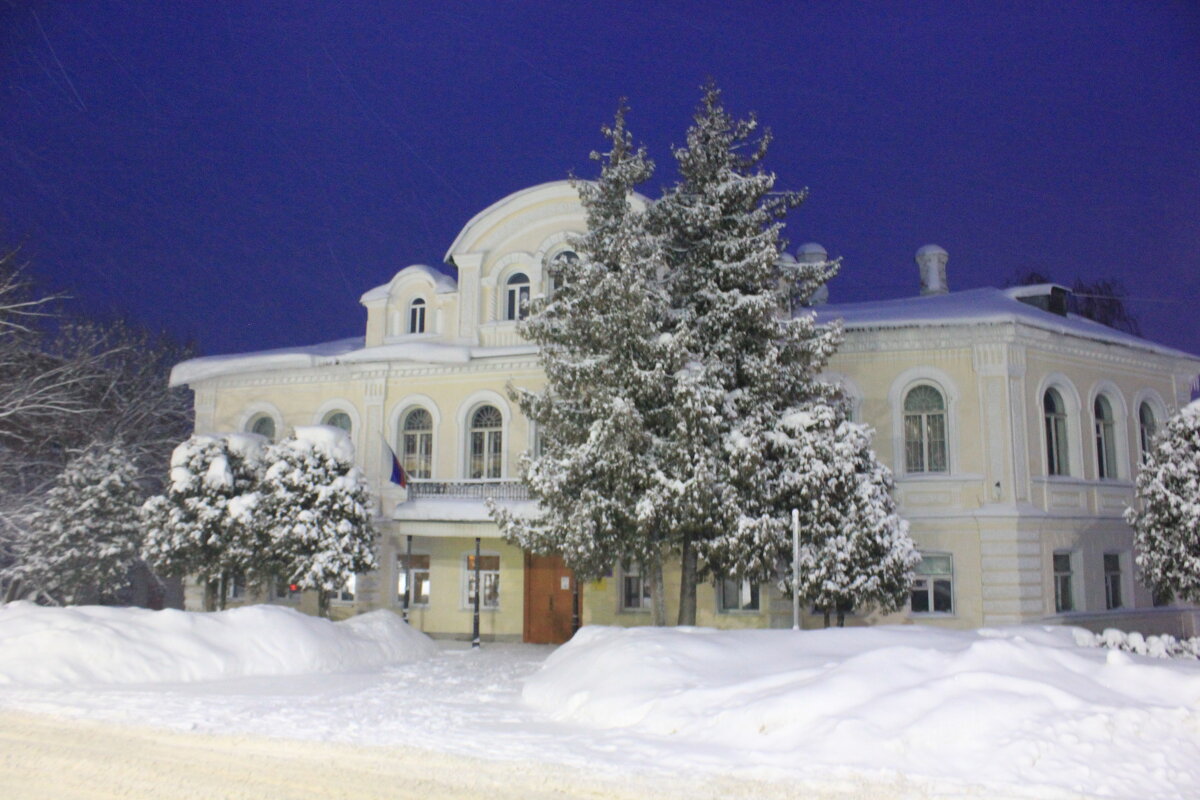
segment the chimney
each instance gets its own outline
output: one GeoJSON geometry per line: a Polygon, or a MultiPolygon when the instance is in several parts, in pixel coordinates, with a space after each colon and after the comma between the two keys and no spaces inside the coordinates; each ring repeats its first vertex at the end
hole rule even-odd
{"type": "Polygon", "coordinates": [[[947,251],[935,244],[928,244],[918,249],[915,256],[920,271],[921,295],[945,294],[949,292],[946,276],[947,251]]]}
{"type": "MultiPolygon", "coordinates": [[[[819,263],[828,261],[828,253],[822,245],[814,242],[809,242],[799,246],[797,250],[797,261],[807,264],[819,263]]],[[[807,306],[819,306],[828,304],[829,292],[827,284],[823,284],[812,293],[807,302],[807,306]]]]}

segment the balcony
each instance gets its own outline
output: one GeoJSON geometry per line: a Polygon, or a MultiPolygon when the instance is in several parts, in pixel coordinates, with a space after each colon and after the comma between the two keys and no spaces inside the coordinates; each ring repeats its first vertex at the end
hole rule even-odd
{"type": "Polygon", "coordinates": [[[474,499],[482,501],[489,497],[499,501],[521,501],[529,499],[526,487],[520,480],[470,480],[448,481],[413,480],[408,486],[408,496],[410,500],[425,499],[474,499]]]}

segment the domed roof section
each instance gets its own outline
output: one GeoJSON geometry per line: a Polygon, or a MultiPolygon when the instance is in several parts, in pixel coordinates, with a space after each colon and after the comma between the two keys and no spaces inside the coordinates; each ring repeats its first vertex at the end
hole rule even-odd
{"type": "MultiPolygon", "coordinates": [[[[444,259],[449,264],[457,253],[488,251],[497,248],[514,233],[536,221],[560,220],[563,230],[584,228],[584,211],[576,186],[568,179],[541,184],[517,191],[499,200],[478,213],[463,227],[446,252],[444,259]]],[[[634,203],[641,207],[647,206],[648,200],[640,194],[634,194],[634,203]]]]}

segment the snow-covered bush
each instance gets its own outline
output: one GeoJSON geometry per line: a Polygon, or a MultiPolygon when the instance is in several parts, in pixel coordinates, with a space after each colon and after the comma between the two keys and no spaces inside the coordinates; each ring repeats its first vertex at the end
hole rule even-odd
{"type": "Polygon", "coordinates": [[[139,521],[140,494],[137,467],[120,442],[95,443],[74,457],[59,475],[41,507],[29,516],[27,534],[15,543],[16,564],[5,574],[8,579],[20,582],[20,595],[66,604],[113,602],[118,592],[128,584],[131,569],[139,555],[141,532],[139,521]]]}
{"type": "Polygon", "coordinates": [[[1101,647],[1158,658],[1183,658],[1200,659],[1200,637],[1179,640],[1168,634],[1146,636],[1137,632],[1126,633],[1117,629],[1109,628],[1099,635],[1083,629],[1075,629],[1075,638],[1078,645],[1088,647],[1101,647]]]}
{"type": "Polygon", "coordinates": [[[1139,507],[1127,509],[1126,520],[1135,528],[1136,559],[1144,581],[1162,593],[1170,592],[1183,599],[1200,603],[1200,400],[1187,406],[1169,420],[1146,455],[1135,484],[1139,507]]]}
{"type": "Polygon", "coordinates": [[[352,575],[376,569],[375,542],[377,534],[372,521],[370,493],[361,473],[354,465],[354,448],[344,431],[328,426],[298,427],[294,434],[268,449],[269,464],[259,486],[258,507],[252,514],[269,539],[269,563],[272,573],[302,589],[319,591],[323,610],[329,594],[342,588],[352,575]]]}

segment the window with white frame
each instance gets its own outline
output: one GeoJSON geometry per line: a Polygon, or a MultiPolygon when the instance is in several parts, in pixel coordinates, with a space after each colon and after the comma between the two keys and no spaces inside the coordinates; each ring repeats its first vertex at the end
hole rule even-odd
{"type": "Polygon", "coordinates": [[[415,479],[429,479],[432,473],[432,452],[433,424],[431,415],[425,408],[413,408],[403,418],[401,437],[401,460],[407,475],[415,479]]]}
{"type": "MultiPolygon", "coordinates": [[[[482,586],[482,592],[480,596],[480,608],[485,609],[497,609],[500,605],[500,558],[498,554],[481,554],[479,558],[479,580],[482,586]]],[[[464,579],[463,584],[463,606],[473,609],[476,589],[475,554],[467,554],[463,560],[464,579]]]]}
{"type": "Polygon", "coordinates": [[[719,610],[724,613],[746,611],[758,611],[760,607],[760,590],[758,585],[748,580],[733,578],[726,578],[719,581],[718,587],[719,601],[719,610]]]}
{"type": "Polygon", "coordinates": [[[639,565],[631,565],[630,567],[620,570],[620,610],[625,611],[647,611],[651,609],[652,602],[650,582],[639,565]]]}
{"type": "Polygon", "coordinates": [[[273,441],[276,434],[276,427],[274,419],[268,414],[257,414],[250,419],[246,427],[247,431],[264,437],[273,441]]]}
{"type": "Polygon", "coordinates": [[[1158,423],[1152,407],[1148,402],[1142,402],[1139,407],[1138,413],[1139,431],[1139,440],[1141,456],[1144,460],[1150,452],[1158,427],[1158,423]]]}
{"type": "Polygon", "coordinates": [[[519,272],[513,274],[507,279],[505,297],[505,309],[504,320],[515,320],[524,319],[528,314],[528,306],[530,298],[530,280],[524,273],[519,272]]]}
{"type": "Polygon", "coordinates": [[[326,415],[322,420],[322,424],[338,428],[344,431],[349,435],[352,431],[352,421],[349,415],[343,411],[333,411],[326,415]]]}
{"type": "Polygon", "coordinates": [[[922,560],[915,569],[916,576],[910,595],[910,609],[915,614],[952,614],[954,610],[953,597],[953,565],[952,556],[948,554],[923,554],[922,560]]]}
{"type": "Polygon", "coordinates": [[[906,395],[904,401],[905,467],[907,473],[947,472],[946,404],[942,393],[931,385],[920,385],[910,390],[906,395]]]}
{"type": "Polygon", "coordinates": [[[338,590],[333,593],[332,599],[339,602],[355,602],[356,590],[357,576],[352,574],[343,586],[338,590]]]}
{"type": "Polygon", "coordinates": [[[1104,395],[1098,395],[1093,404],[1097,466],[1097,476],[1101,479],[1113,479],[1118,477],[1117,466],[1115,422],[1110,402],[1104,395]]]}
{"type": "Polygon", "coordinates": [[[556,254],[551,261],[550,267],[548,271],[550,276],[549,293],[552,297],[562,284],[563,280],[562,272],[564,268],[571,264],[578,262],[579,258],[575,252],[570,250],[565,250],[556,254]]]}
{"type": "Polygon", "coordinates": [[[1055,388],[1048,388],[1044,394],[1043,403],[1047,466],[1047,475],[1069,475],[1067,418],[1066,407],[1060,394],[1055,388]]]}
{"type": "Polygon", "coordinates": [[[1075,611],[1072,553],[1068,552],[1054,552],[1052,558],[1055,605],[1056,613],[1075,611]]]}
{"type": "Polygon", "coordinates": [[[470,417],[468,477],[472,479],[499,479],[502,475],[503,449],[503,418],[500,411],[491,405],[483,405],[474,411],[470,417]]]}
{"type": "Polygon", "coordinates": [[[1104,553],[1103,558],[1103,565],[1106,609],[1117,609],[1124,607],[1122,588],[1122,561],[1120,553],[1104,553]]]}
{"type": "Polygon", "coordinates": [[[241,573],[235,573],[228,576],[225,583],[226,598],[229,600],[240,600],[246,597],[247,590],[245,578],[241,573]]]}
{"type": "Polygon", "coordinates": [[[430,556],[426,554],[413,554],[410,561],[406,554],[398,554],[397,559],[397,599],[400,605],[406,607],[409,602],[409,589],[411,577],[411,599],[412,607],[427,607],[430,602],[430,556]]]}
{"type": "Polygon", "coordinates": [[[411,303],[409,309],[409,321],[408,332],[416,334],[424,333],[426,329],[426,301],[422,298],[415,298],[411,303]]]}

